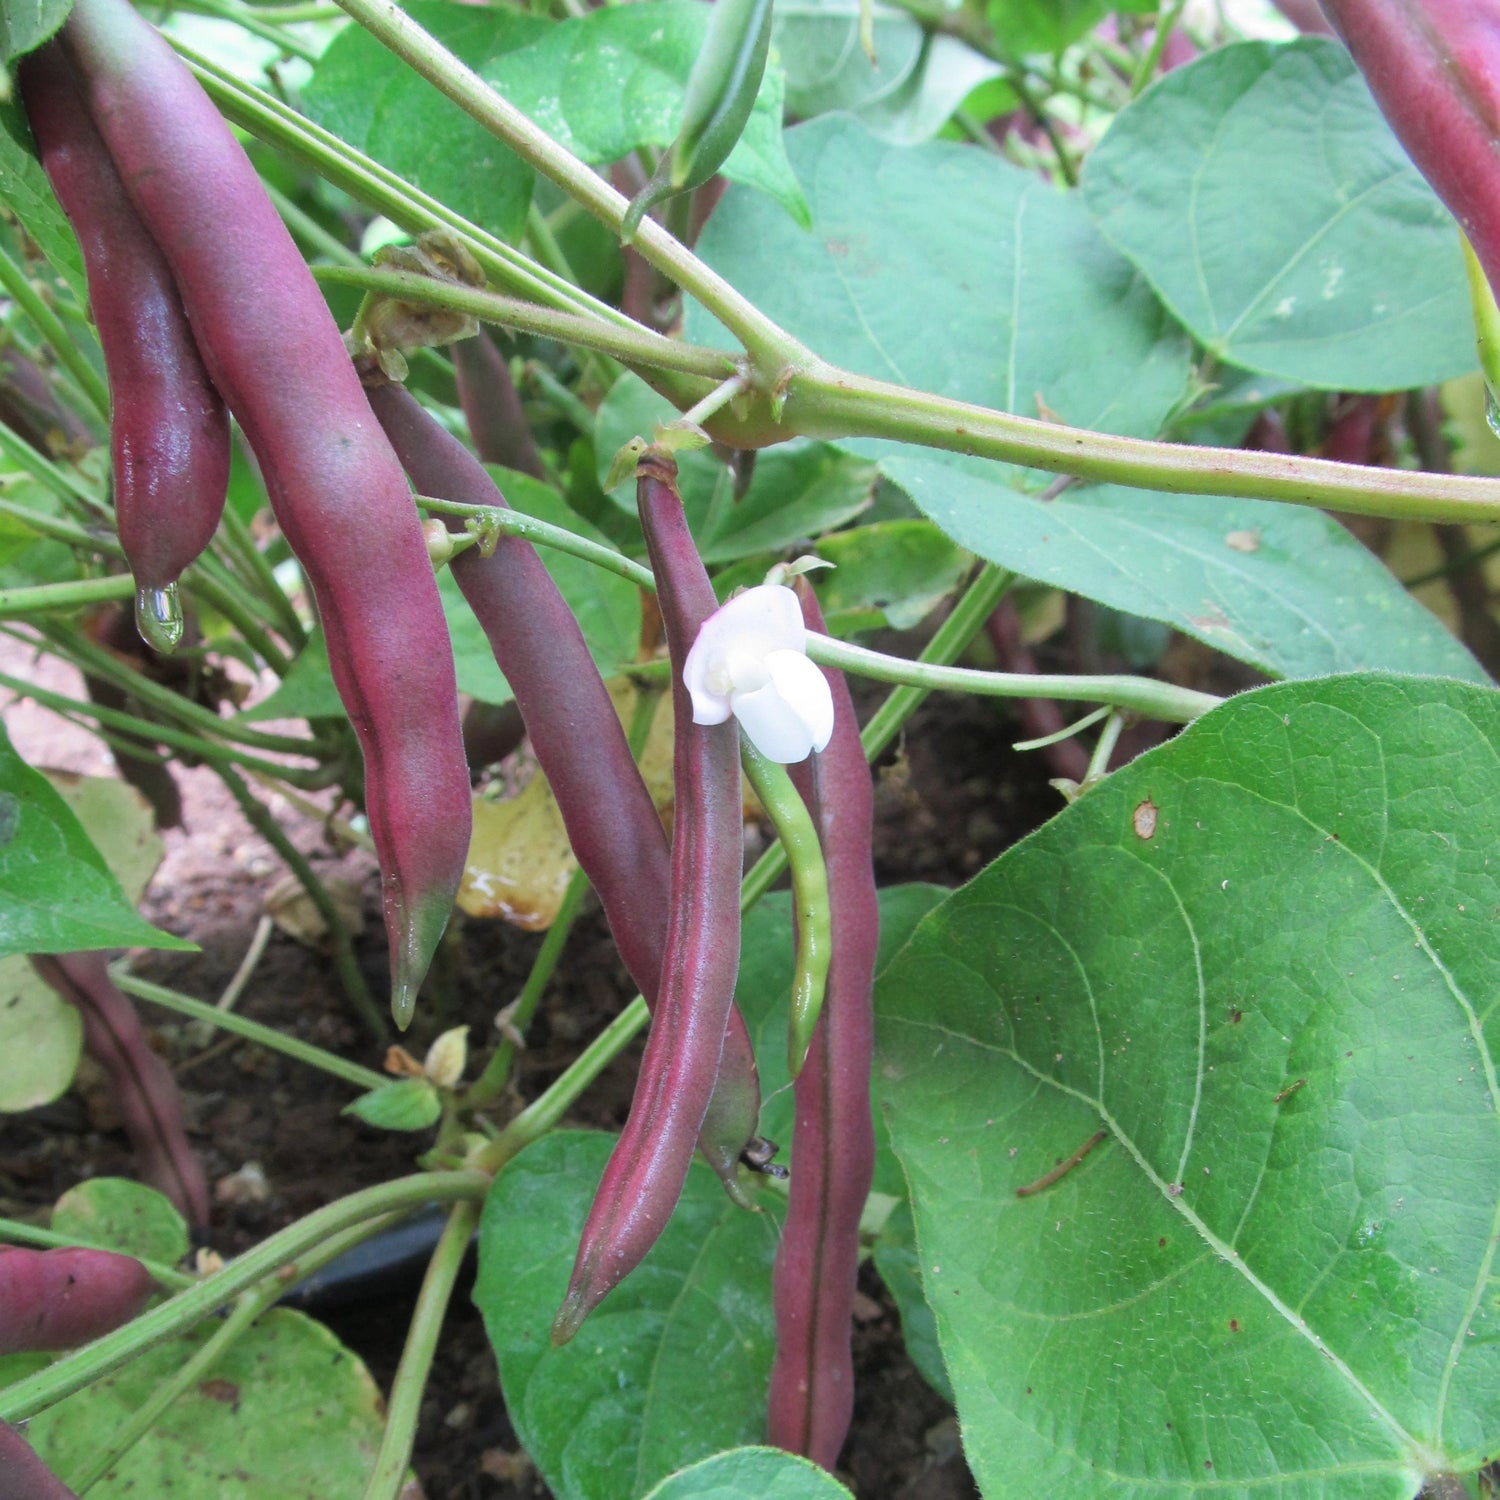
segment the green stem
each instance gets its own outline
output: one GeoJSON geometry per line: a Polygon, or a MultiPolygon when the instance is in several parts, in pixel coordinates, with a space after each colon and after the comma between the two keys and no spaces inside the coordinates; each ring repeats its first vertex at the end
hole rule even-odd
{"type": "Polygon", "coordinates": [[[267,633],[237,587],[223,578],[214,577],[212,570],[213,558],[204,555],[184,575],[182,581],[187,590],[222,616],[277,675],[284,677],[290,668],[292,658],[267,633]]]}
{"type": "Polygon", "coordinates": [[[233,767],[219,765],[214,768],[238,803],[250,823],[272,846],[302,887],[327,926],[336,970],[347,999],[377,1041],[384,1041],[390,1036],[386,1018],[374,1001],[356,959],[347,925],[324,885],[267,808],[256,798],[233,767]]]}
{"type": "MultiPolygon", "coordinates": [[[[123,552],[113,531],[92,531],[64,518],[47,515],[32,508],[12,501],[0,500],[0,515],[18,522],[42,536],[63,542],[82,551],[117,558],[123,557],[123,552]]],[[[0,478],[0,487],[6,481],[0,478]]]]}
{"type": "Polygon", "coordinates": [[[629,362],[719,381],[735,374],[735,364],[730,354],[668,338],[633,323],[628,329],[597,318],[539,307],[530,302],[431,277],[392,269],[315,266],[312,272],[320,282],[358,287],[373,292],[466,313],[487,322],[596,351],[629,362]]]}
{"type": "Polygon", "coordinates": [[[526,235],[535,252],[535,258],[557,275],[575,285],[579,285],[579,278],[558,241],[550,223],[534,201],[528,207],[526,235]]]}
{"type": "MultiPolygon", "coordinates": [[[[46,1249],[61,1249],[78,1248],[114,1250],[113,1246],[58,1233],[9,1218],[0,1218],[0,1242],[24,1244],[46,1249]]],[[[178,1291],[196,1284],[198,1278],[156,1261],[133,1255],[160,1286],[178,1291]]]]}
{"type": "Polygon", "coordinates": [[[1125,718],[1123,714],[1116,712],[1109,716],[1092,752],[1082,785],[1084,789],[1103,779],[1108,773],[1108,764],[1125,726],[1125,718]]]}
{"type": "Polygon", "coordinates": [[[174,0],[174,7],[185,12],[213,17],[230,21],[247,32],[275,45],[285,54],[309,63],[317,63],[323,50],[287,33],[282,27],[265,18],[266,13],[244,5],[229,3],[225,0],[174,0]]]}
{"type": "Polygon", "coordinates": [[[105,601],[132,599],[136,592],[134,582],[129,574],[115,574],[104,577],[14,588],[0,589],[0,618],[17,618],[37,613],[74,609],[105,601]]]}
{"type": "MultiPolygon", "coordinates": [[[[393,0],[340,0],[341,7],[384,45],[618,235],[628,210],[628,200],[583,162],[552,139],[398,7],[393,0]]],[[[744,346],[769,389],[786,367],[806,363],[808,351],[652,220],[639,225],[633,243],[646,261],[700,301],[744,346]]]]}
{"type": "Polygon", "coordinates": [[[597,427],[597,420],[594,412],[577,396],[575,392],[556,377],[545,363],[539,359],[529,359],[525,365],[524,378],[535,384],[541,393],[580,434],[592,441],[597,427]]]}
{"type": "Polygon", "coordinates": [[[54,311],[48,306],[23,269],[6,253],[0,250],[0,285],[29,319],[60,361],[73,377],[101,418],[107,419],[110,412],[109,394],[105,381],[79,348],[54,311]]]}
{"type": "Polygon", "coordinates": [[[123,959],[110,967],[111,976],[121,990],[140,999],[189,1017],[277,1052],[345,1081],[361,1091],[369,1091],[383,1087],[391,1081],[388,1077],[340,1057],[333,1053],[242,1016],[233,1010],[223,1009],[138,977],[131,973],[123,959]]]}
{"type": "Polygon", "coordinates": [[[90,516],[108,524],[113,532],[114,512],[100,497],[80,482],[71,472],[44,456],[6,425],[0,422],[0,453],[8,467],[18,470],[36,480],[55,494],[72,509],[81,509],[90,516]]]}
{"type": "Polygon", "coordinates": [[[1500,480],[1354,465],[1296,455],[1199,447],[1109,435],[1004,413],[862,377],[824,365],[799,373],[793,381],[784,419],[790,432],[819,438],[880,437],[1072,475],[1081,479],[1151,490],[1273,500],[1391,518],[1460,522],[1500,521],[1500,480]]]}
{"type": "Polygon", "coordinates": [[[476,523],[482,535],[485,531],[516,536],[569,553],[599,566],[646,589],[654,590],[654,577],[645,567],[611,548],[518,511],[504,511],[419,495],[415,498],[420,506],[430,511],[470,518],[476,523]]]}
{"type": "Polygon", "coordinates": [[[1152,43],[1138,63],[1130,82],[1130,95],[1133,99],[1152,81],[1168,40],[1185,7],[1186,0],[1173,0],[1172,4],[1161,7],[1156,21],[1152,43]]]}
{"type": "Polygon", "coordinates": [[[481,1171],[461,1170],[415,1174],[356,1192],[306,1216],[225,1265],[222,1269],[124,1326],[0,1391],[0,1419],[14,1423],[26,1420],[123,1366],[136,1356],[191,1327],[255,1283],[315,1251],[335,1234],[380,1216],[429,1204],[482,1199],[491,1179],[481,1171]]]}
{"type": "Polygon", "coordinates": [[[290,600],[276,579],[274,571],[252,536],[248,527],[230,503],[223,512],[222,528],[232,552],[243,563],[249,578],[271,609],[278,628],[286,639],[294,654],[306,644],[307,633],[290,600]]]}
{"type": "Polygon", "coordinates": [[[4,673],[0,673],[0,685],[21,698],[26,698],[67,717],[71,722],[90,721],[115,729],[139,740],[166,745],[215,764],[226,763],[259,770],[295,785],[317,789],[328,782],[320,769],[305,772],[255,756],[245,751],[180,730],[173,726],[95,704],[81,702],[4,673]]]}
{"type": "Polygon", "coordinates": [[[473,1200],[455,1203],[426,1271],[389,1398],[387,1419],[376,1464],[364,1491],[364,1500],[398,1500],[410,1462],[423,1394],[447,1308],[482,1206],[473,1200]]]}
{"type": "Polygon", "coordinates": [[[1218,697],[1153,679],[1121,675],[1083,676],[993,672],[908,661],[818,634],[808,634],[807,654],[819,664],[887,682],[1010,698],[1035,698],[1106,703],[1170,722],[1188,722],[1224,701],[1218,697]]]}

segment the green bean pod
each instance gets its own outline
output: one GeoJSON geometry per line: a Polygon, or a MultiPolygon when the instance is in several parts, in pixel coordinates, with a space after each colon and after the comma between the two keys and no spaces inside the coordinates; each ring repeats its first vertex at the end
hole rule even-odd
{"type": "Polygon", "coordinates": [[[184,622],[174,594],[178,576],[207,548],[222,515],[231,464],[228,413],[205,368],[168,264],[136,212],[83,103],[63,49],[54,41],[24,58],[19,69],[21,92],[42,164],[79,241],[84,259],[92,314],[99,334],[110,390],[114,498],[119,537],[138,589],[137,618],[143,637],[157,649],[172,650],[180,641],[184,622]]]}
{"type": "Polygon", "coordinates": [[[788,1032],[788,1067],[793,1079],[800,1075],[824,1001],[832,944],[827,873],[817,828],[786,768],[762,755],[742,732],[740,757],[747,778],[772,822],[788,858],[797,938],[788,1032]]]}
{"type": "Polygon", "coordinates": [[[659,201],[704,185],[723,165],[745,130],[764,76],[772,32],[773,0],[714,0],[705,41],[691,71],[685,92],[683,120],[678,134],[653,176],[632,201],[622,227],[622,240],[628,244],[644,214],[659,201]]]}
{"type": "Polygon", "coordinates": [[[327,305],[239,143],[186,67],[126,0],[77,0],[62,33],[89,109],[140,217],[168,260],[209,371],[258,457],[277,520],[317,594],[334,678],[364,753],[367,813],[380,862],[393,976],[393,1013],[404,1026],[451,910],[470,844],[471,801],[460,730],[451,643],[425,541],[401,466],[374,418],[327,305]]]}
{"type": "Polygon", "coordinates": [[[673,672],[675,813],[672,846],[671,893],[660,991],[627,1123],[612,1153],[584,1228],[568,1291],[552,1327],[553,1343],[570,1340],[590,1311],[646,1256],[676,1206],[715,1085],[738,971],[740,928],[739,896],[742,856],[742,811],[737,730],[733,721],[711,726],[695,725],[681,669],[698,629],[717,605],[713,590],[689,532],[676,485],[676,464],[666,451],[652,447],[642,457],[638,471],[638,504],[655,577],[673,672]]]}
{"type": "MultiPolygon", "coordinates": [[[[826,999],[804,1068],[794,1084],[795,1119],[789,1203],[773,1274],[776,1344],[768,1402],[768,1440],[832,1470],[847,1433],[853,1406],[852,1314],[859,1257],[859,1224],[873,1178],[875,1150],[870,1098],[873,1045],[872,983],[879,938],[879,913],[872,864],[873,787],[848,689],[841,673],[824,668],[834,698],[835,726],[826,750],[789,770],[813,814],[826,859],[832,917],[832,954],[826,999]]],[[[809,585],[801,578],[796,583],[808,629],[821,631],[824,623],[809,585]]]]}

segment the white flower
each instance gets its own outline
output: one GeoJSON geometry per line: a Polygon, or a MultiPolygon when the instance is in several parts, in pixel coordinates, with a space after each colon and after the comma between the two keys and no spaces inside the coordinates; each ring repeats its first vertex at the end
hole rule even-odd
{"type": "Polygon", "coordinates": [[[806,655],[807,633],[795,593],[785,586],[769,584],[747,590],[728,601],[704,622],[684,664],[683,678],[693,704],[693,722],[704,725],[722,724],[733,714],[758,751],[768,759],[782,763],[796,763],[825,748],[833,731],[834,711],[830,688],[820,669],[806,655]]]}

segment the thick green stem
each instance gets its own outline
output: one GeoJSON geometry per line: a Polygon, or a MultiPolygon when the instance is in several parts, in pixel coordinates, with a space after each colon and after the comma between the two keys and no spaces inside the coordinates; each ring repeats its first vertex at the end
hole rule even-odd
{"type": "Polygon", "coordinates": [[[360,1018],[378,1041],[385,1041],[390,1034],[384,1012],[375,1004],[355,956],[347,924],[335,906],[327,889],[263,803],[257,799],[232,767],[216,765],[215,770],[238,802],[248,821],[272,846],[302,887],[327,926],[336,970],[347,999],[360,1018]]]}
{"type": "Polygon", "coordinates": [[[188,1329],[251,1286],[285,1266],[294,1266],[334,1235],[372,1219],[427,1204],[482,1199],[491,1180],[484,1172],[462,1170],[416,1174],[354,1193],[300,1219],[202,1281],[122,1327],[0,1391],[0,1420],[15,1422],[28,1419],[124,1365],[139,1354],[188,1329]]]}
{"type": "Polygon", "coordinates": [[[111,977],[121,990],[140,999],[166,1008],[290,1057],[340,1079],[363,1091],[381,1088],[391,1082],[388,1077],[229,1010],[200,1001],[176,991],[137,977],[121,961],[110,967],[111,977]]]}
{"type": "Polygon", "coordinates": [[[106,601],[132,599],[136,592],[133,579],[127,574],[117,574],[105,577],[34,586],[0,589],[0,618],[17,618],[44,612],[71,610],[106,601]]]}
{"type": "Polygon", "coordinates": [[[364,1492],[364,1500],[398,1500],[410,1461],[423,1394],[444,1318],[471,1237],[480,1217],[480,1203],[462,1200],[453,1206],[441,1237],[429,1262],[389,1398],[387,1420],[376,1464],[364,1492]]]}
{"type": "Polygon", "coordinates": [[[58,359],[74,378],[99,415],[107,419],[110,412],[109,394],[105,381],[76,345],[56,314],[47,304],[24,271],[6,252],[0,250],[0,285],[32,323],[58,359]]]}
{"type": "Polygon", "coordinates": [[[1218,697],[1157,680],[1132,676],[1082,676],[992,672],[903,660],[817,634],[808,635],[807,654],[822,665],[882,681],[1007,698],[1038,698],[1105,703],[1169,722],[1188,722],[1224,701],[1218,697]]]}
{"type": "Polygon", "coordinates": [[[1392,518],[1460,522],[1500,521],[1500,480],[1353,465],[1295,455],[1198,447],[1109,435],[1008,414],[872,380],[824,365],[798,373],[792,384],[785,414],[787,428],[803,435],[826,438],[881,437],[1141,489],[1274,500],[1392,518]]]}
{"type": "Polygon", "coordinates": [[[353,286],[411,301],[467,313],[483,321],[600,352],[627,362],[720,381],[735,374],[735,362],[729,354],[665,337],[636,324],[625,327],[593,317],[544,308],[528,302],[456,283],[397,270],[317,265],[312,272],[320,282],[353,286]]]}
{"type": "MultiPolygon", "coordinates": [[[[573,154],[560,146],[390,0],[340,0],[341,7],[383,44],[617,234],[621,230],[629,204],[627,199],[573,154]]],[[[763,378],[773,384],[785,368],[806,363],[808,351],[657,224],[647,219],[638,228],[633,243],[646,261],[708,307],[743,345],[763,378]]]]}

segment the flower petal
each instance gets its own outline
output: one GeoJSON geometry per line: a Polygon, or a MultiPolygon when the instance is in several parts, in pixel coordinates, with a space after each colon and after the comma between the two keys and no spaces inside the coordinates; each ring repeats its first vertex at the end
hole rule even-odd
{"type": "Polygon", "coordinates": [[[805,649],[806,631],[794,592],[781,585],[761,585],[732,598],[704,621],[683,665],[683,681],[693,701],[693,722],[706,725],[725,722],[731,711],[731,692],[736,676],[755,675],[733,671],[733,664],[759,660],[776,651],[800,651],[805,649]]]}
{"type": "Polygon", "coordinates": [[[786,701],[771,683],[750,693],[736,693],[733,697],[733,710],[741,727],[759,752],[768,759],[785,764],[799,762],[807,758],[812,749],[812,735],[796,707],[786,701]]]}
{"type": "Polygon", "coordinates": [[[812,750],[820,752],[827,746],[834,728],[834,708],[831,690],[822,670],[801,651],[780,650],[769,653],[764,662],[773,685],[787,703],[796,710],[808,732],[812,750]]]}

